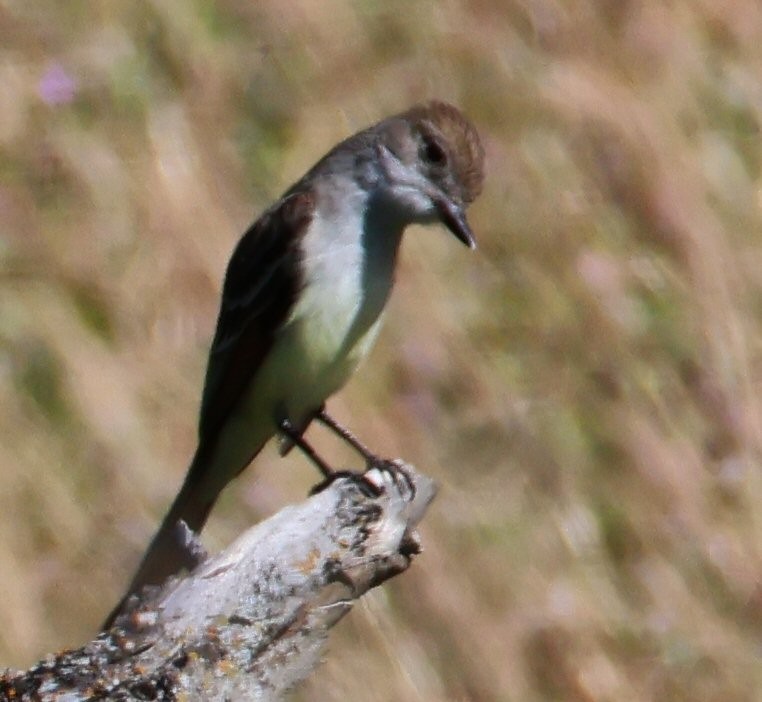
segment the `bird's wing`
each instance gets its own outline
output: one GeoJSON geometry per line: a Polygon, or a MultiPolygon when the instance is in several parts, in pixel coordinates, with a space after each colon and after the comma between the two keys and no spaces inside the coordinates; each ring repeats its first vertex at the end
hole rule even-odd
{"type": "Polygon", "coordinates": [[[226,273],[215,337],[212,343],[206,375],[200,415],[199,432],[200,443],[207,445],[213,443],[235,405],[241,397],[271,348],[278,330],[288,318],[302,287],[300,270],[301,240],[314,214],[314,194],[307,189],[290,194],[260,217],[241,238],[232,256],[226,273]]]}

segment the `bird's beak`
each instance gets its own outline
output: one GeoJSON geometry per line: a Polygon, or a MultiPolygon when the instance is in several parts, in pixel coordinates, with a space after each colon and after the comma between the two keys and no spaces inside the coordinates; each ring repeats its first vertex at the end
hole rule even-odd
{"type": "Polygon", "coordinates": [[[476,244],[475,238],[466,218],[464,207],[445,197],[439,197],[435,201],[438,212],[442,222],[458,239],[471,249],[476,249],[476,244]]]}

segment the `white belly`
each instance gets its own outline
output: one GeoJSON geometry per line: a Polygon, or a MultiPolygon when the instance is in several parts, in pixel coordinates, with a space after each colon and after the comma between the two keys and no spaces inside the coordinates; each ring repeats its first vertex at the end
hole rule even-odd
{"type": "Polygon", "coordinates": [[[263,381],[271,385],[266,393],[276,404],[280,404],[290,420],[298,424],[345,384],[360,362],[367,354],[379,330],[382,312],[392,286],[392,271],[377,271],[370,277],[360,257],[363,252],[358,248],[351,257],[346,249],[338,266],[330,264],[330,271],[326,269],[327,259],[311,262],[309,279],[286,327],[282,330],[271,355],[271,367],[263,376],[263,381]]]}
{"type": "Polygon", "coordinates": [[[327,399],[344,385],[371,347],[380,326],[381,315],[392,286],[395,259],[399,236],[391,236],[369,258],[355,231],[332,231],[328,239],[333,245],[326,247],[326,234],[316,227],[305,238],[305,275],[304,287],[288,321],[281,329],[265,361],[257,371],[245,396],[225,425],[220,437],[215,459],[223,473],[232,465],[242,468],[276,431],[278,422],[286,417],[297,427],[304,426],[327,399]]]}
{"type": "Polygon", "coordinates": [[[284,330],[275,346],[271,359],[252,393],[252,401],[257,405],[264,397],[280,413],[298,425],[322,405],[325,400],[344,385],[368,351],[374,340],[380,325],[380,318],[376,318],[369,326],[354,329],[349,317],[336,316],[329,318],[323,313],[297,318],[284,330]]]}

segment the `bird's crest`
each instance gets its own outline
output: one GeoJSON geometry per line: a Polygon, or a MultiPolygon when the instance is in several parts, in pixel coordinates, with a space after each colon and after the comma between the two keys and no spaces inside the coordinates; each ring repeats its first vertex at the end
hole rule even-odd
{"type": "Polygon", "coordinates": [[[465,204],[472,203],[481,191],[484,178],[484,150],[476,130],[459,109],[448,103],[434,100],[422,105],[413,107],[402,116],[416,123],[422,132],[431,131],[441,136],[447,146],[452,170],[462,190],[462,199],[465,204]]]}

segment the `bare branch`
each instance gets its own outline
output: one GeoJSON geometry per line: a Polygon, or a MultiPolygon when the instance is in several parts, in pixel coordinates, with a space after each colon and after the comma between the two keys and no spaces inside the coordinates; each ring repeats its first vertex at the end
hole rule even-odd
{"type": "Polygon", "coordinates": [[[393,471],[374,469],[365,474],[364,480],[341,478],[300,505],[291,506],[247,531],[222,553],[204,562],[187,577],[175,580],[154,594],[145,593],[132,611],[120,616],[114,628],[80,649],[50,657],[26,673],[5,673],[0,679],[0,699],[132,700],[184,698],[206,700],[276,700],[306,677],[319,661],[329,630],[367,590],[406,570],[420,547],[414,530],[435,493],[432,481],[399,462],[393,471]]]}

